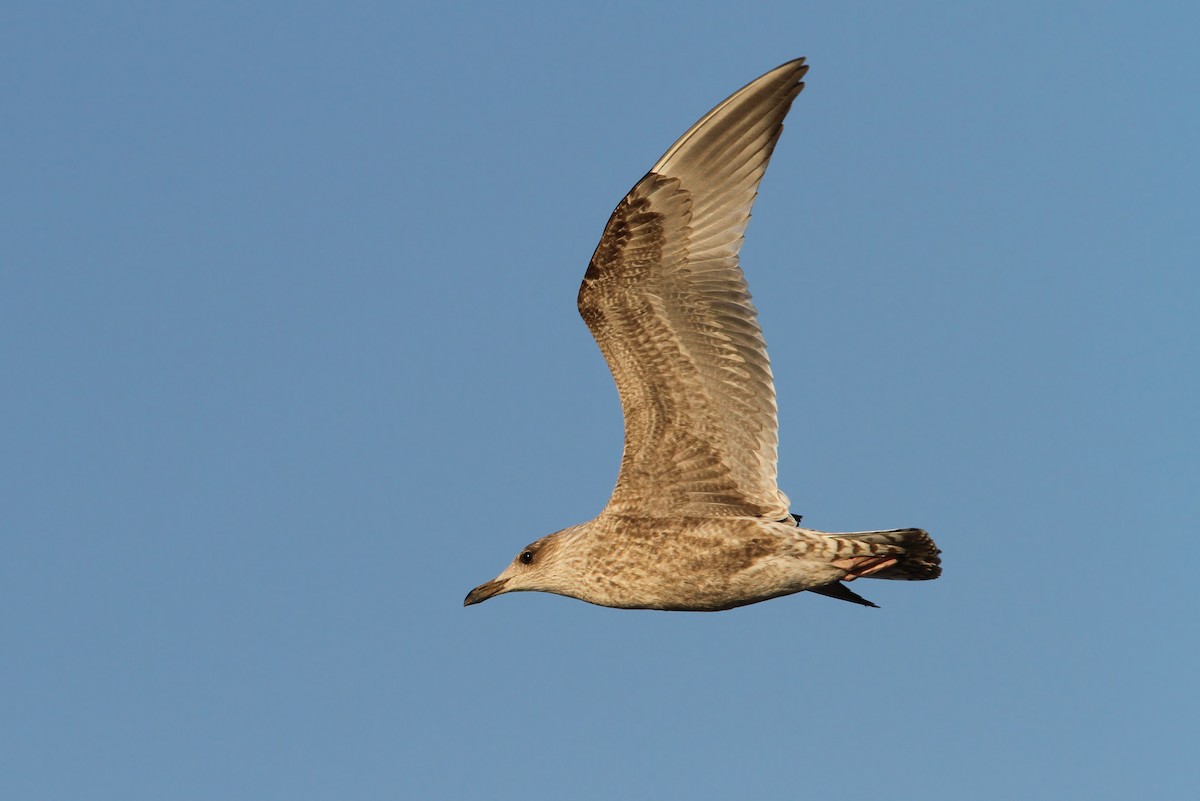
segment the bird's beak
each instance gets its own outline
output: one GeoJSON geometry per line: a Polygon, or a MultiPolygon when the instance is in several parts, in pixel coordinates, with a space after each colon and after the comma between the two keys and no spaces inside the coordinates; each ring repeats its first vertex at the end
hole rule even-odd
{"type": "Polygon", "coordinates": [[[498,578],[483,584],[475,588],[469,592],[464,601],[464,607],[479,603],[503,592],[508,580],[507,578],[501,579],[498,578]]]}

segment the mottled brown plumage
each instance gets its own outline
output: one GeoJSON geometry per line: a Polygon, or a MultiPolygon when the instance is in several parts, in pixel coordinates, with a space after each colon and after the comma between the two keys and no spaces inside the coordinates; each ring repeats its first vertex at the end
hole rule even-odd
{"type": "Polygon", "coordinates": [[[525,590],[552,592],[612,607],[716,611],[806,590],[873,606],[838,582],[862,577],[922,580],[940,575],[938,549],[920,529],[830,534],[799,527],[788,511],[788,498],[777,488],[777,430],[775,394],[765,344],[737,257],[759,184],[807,67],[800,58],[767,73],[722,102],[681,137],[614,210],[586,271],[578,296],[578,308],[604,355],[616,382],[625,418],[625,445],[618,481],[608,505],[595,520],[556,532],[528,546],[496,579],[471,591],[466,606],[502,593],[525,590]]]}

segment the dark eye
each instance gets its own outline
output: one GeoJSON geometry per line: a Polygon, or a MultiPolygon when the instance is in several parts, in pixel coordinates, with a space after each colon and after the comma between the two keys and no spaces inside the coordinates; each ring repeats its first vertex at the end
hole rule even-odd
{"type": "Polygon", "coordinates": [[[532,563],[534,556],[533,552],[529,550],[525,550],[520,554],[519,559],[523,564],[528,564],[532,563]]]}

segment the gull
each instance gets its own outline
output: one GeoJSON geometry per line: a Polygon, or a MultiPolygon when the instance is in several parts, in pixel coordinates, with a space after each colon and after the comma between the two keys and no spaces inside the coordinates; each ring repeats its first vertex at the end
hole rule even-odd
{"type": "Polygon", "coordinates": [[[502,573],[468,593],[464,607],[517,590],[547,592],[615,608],[717,612],[804,591],[875,607],[844,584],[859,578],[925,580],[941,575],[939,551],[927,532],[915,528],[830,534],[802,527],[777,483],[777,405],[766,348],[738,256],[758,187],[808,67],[802,58],[781,65],[745,86],[707,113],[676,142],[615,208],[586,270],[577,298],[578,310],[601,350],[616,383],[624,417],[624,449],[617,483],[608,504],[595,519],[557,531],[524,547],[502,573]]]}

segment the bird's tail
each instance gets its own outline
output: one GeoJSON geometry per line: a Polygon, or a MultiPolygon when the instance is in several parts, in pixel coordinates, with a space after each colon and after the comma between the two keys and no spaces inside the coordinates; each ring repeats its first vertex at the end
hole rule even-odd
{"type": "Polygon", "coordinates": [[[935,579],[941,575],[940,551],[930,536],[923,529],[909,529],[840,533],[828,535],[840,540],[850,541],[848,550],[855,554],[851,559],[860,562],[862,569],[853,571],[849,578],[866,578],[900,580],[926,580],[935,579]],[[878,564],[886,564],[894,559],[895,563],[881,569],[871,569],[878,564]]]}

